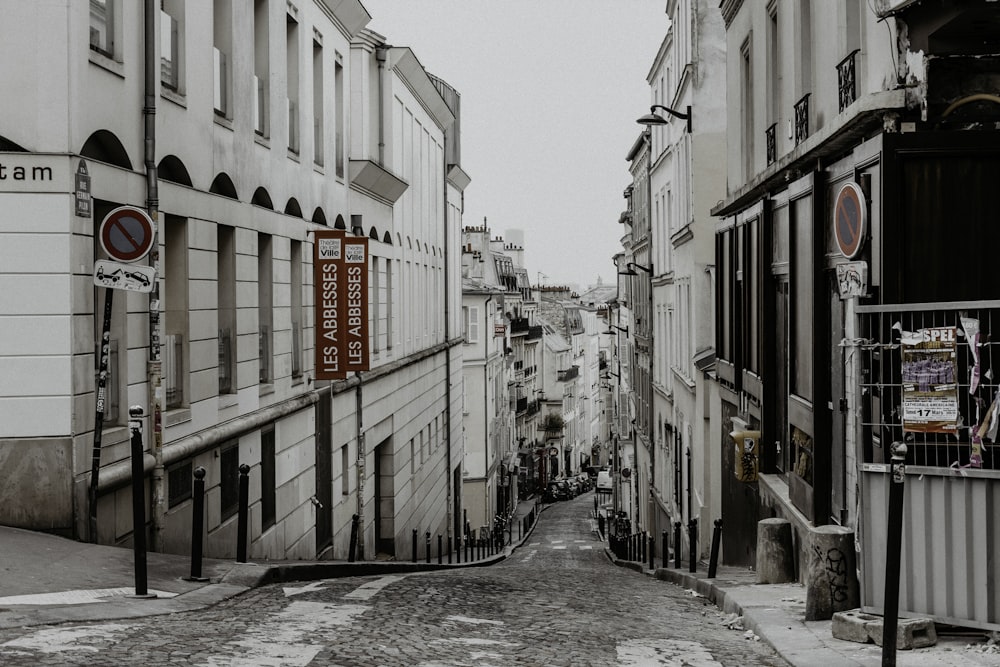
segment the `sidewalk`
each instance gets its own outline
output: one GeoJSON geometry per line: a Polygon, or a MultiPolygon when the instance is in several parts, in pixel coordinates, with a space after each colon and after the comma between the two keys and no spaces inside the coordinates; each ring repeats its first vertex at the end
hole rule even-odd
{"type": "MultiPolygon", "coordinates": [[[[304,581],[345,576],[383,574],[488,565],[502,561],[529,539],[544,505],[539,505],[534,522],[524,531],[513,525],[510,544],[493,556],[459,564],[395,561],[381,562],[305,561],[238,564],[231,560],[205,559],[201,573],[210,581],[192,582],[185,579],[191,572],[188,556],[148,553],[148,590],[158,596],[151,599],[135,599],[133,554],[130,549],[89,544],[45,534],[0,526],[0,629],[67,622],[103,621],[198,610],[267,583],[304,581]]],[[[708,579],[702,562],[697,573],[671,568],[647,569],[646,564],[620,561],[606,548],[606,555],[614,564],[675,584],[716,604],[722,613],[720,628],[748,632],[770,645],[789,663],[798,667],[881,666],[881,647],[833,639],[830,621],[804,622],[805,588],[797,584],[757,585],[754,571],[720,565],[716,579],[708,579]]],[[[939,634],[935,647],[897,652],[898,666],[939,666],[1000,665],[1000,647],[988,645],[982,635],[963,636],[939,634]]],[[[519,503],[515,520],[519,522],[535,508],[535,499],[519,503]]]]}
{"type": "Polygon", "coordinates": [[[201,573],[208,581],[189,581],[191,559],[187,556],[149,552],[147,556],[147,591],[157,597],[145,599],[136,599],[134,556],[132,549],[84,543],[44,533],[0,526],[0,629],[67,622],[103,621],[183,612],[203,608],[267,583],[315,580],[319,579],[490,565],[505,559],[530,536],[535,523],[523,530],[524,520],[535,508],[535,499],[518,503],[511,532],[511,544],[491,556],[465,562],[448,564],[446,558],[438,566],[436,555],[430,563],[406,560],[349,562],[341,561],[295,561],[238,563],[233,560],[204,559],[201,573]]]}
{"type": "MultiPolygon", "coordinates": [[[[840,640],[832,636],[831,621],[805,621],[806,588],[799,584],[756,584],[756,572],[742,568],[718,566],[716,579],[708,579],[706,563],[699,563],[700,572],[690,573],[686,562],[682,569],[664,568],[648,569],[645,564],[620,560],[606,547],[607,557],[618,565],[681,586],[692,594],[705,598],[716,604],[725,616],[720,626],[735,630],[743,629],[770,645],[790,664],[799,667],[881,666],[882,650],[879,646],[840,640]]],[[[991,645],[980,635],[963,636],[939,634],[937,644],[929,648],[896,651],[896,663],[899,667],[1000,665],[1000,645],[991,645]]]]}

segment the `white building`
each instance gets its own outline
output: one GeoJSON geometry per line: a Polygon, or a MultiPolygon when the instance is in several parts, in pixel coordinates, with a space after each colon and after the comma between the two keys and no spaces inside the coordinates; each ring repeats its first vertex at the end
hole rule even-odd
{"type": "Polygon", "coordinates": [[[192,471],[203,466],[206,474],[206,556],[229,556],[235,552],[239,465],[250,466],[250,558],[346,557],[353,515],[359,515],[361,558],[407,548],[411,528],[449,534],[460,511],[460,412],[461,362],[458,275],[459,192],[466,182],[446,151],[455,117],[437,81],[429,77],[409,49],[387,47],[381,37],[364,29],[370,18],[360,2],[163,2],[147,40],[141,3],[95,0],[88,3],[19,2],[6,9],[0,51],[8,60],[35,64],[0,72],[7,95],[0,104],[0,165],[31,177],[0,181],[0,338],[0,464],[7,473],[0,522],[119,544],[132,535],[127,406],[138,404],[161,417],[144,423],[151,545],[158,550],[185,552],[190,544],[192,471]],[[336,227],[369,238],[369,371],[333,382],[314,380],[313,230],[336,227]],[[105,290],[94,286],[94,261],[106,258],[96,238],[102,217],[119,204],[153,209],[158,229],[158,296],[118,290],[112,312],[108,393],[96,478],[90,472],[94,452],[97,352],[105,290]],[[154,401],[157,363],[148,363],[151,336],[162,357],[162,392],[154,401]],[[88,529],[89,487],[97,479],[96,534],[88,529]],[[155,141],[147,141],[142,110],[155,105],[155,141]],[[144,44],[151,44],[155,76],[144,81],[144,44]],[[83,157],[90,181],[74,178],[83,157]]]}

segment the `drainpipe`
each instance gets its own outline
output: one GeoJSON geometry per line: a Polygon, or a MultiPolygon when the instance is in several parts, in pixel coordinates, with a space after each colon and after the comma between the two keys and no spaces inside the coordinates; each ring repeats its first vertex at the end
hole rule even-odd
{"type": "Polygon", "coordinates": [[[446,402],[445,417],[446,473],[446,525],[445,529],[449,544],[453,544],[452,535],[453,524],[456,519],[454,511],[454,499],[457,492],[453,485],[451,426],[451,349],[448,344],[450,333],[450,308],[449,291],[450,281],[449,261],[450,255],[449,251],[448,196],[447,169],[448,146],[447,133],[443,134],[443,151],[444,157],[443,164],[445,171],[443,182],[443,202],[444,284],[444,320],[443,335],[445,347],[445,398],[446,402]]]}
{"type": "MultiPolygon", "coordinates": [[[[356,404],[355,410],[356,422],[356,436],[358,444],[357,464],[358,476],[356,508],[359,530],[356,556],[358,561],[364,561],[365,529],[364,502],[366,471],[366,451],[362,409],[363,405],[362,387],[363,383],[360,372],[356,372],[358,381],[355,392],[356,404]]],[[[376,533],[375,538],[377,542],[378,536],[378,526],[374,526],[376,533]]],[[[379,502],[376,497],[375,502],[379,502]]]]}
{"type": "Polygon", "coordinates": [[[156,34],[155,23],[156,12],[159,3],[155,0],[144,0],[144,101],[143,112],[144,122],[144,162],[146,173],[146,209],[153,223],[153,242],[150,254],[150,265],[154,270],[156,277],[153,282],[153,289],[149,296],[148,320],[149,338],[149,356],[147,368],[148,401],[152,423],[150,445],[155,463],[152,474],[151,551],[159,551],[162,547],[162,533],[165,508],[164,470],[162,452],[162,406],[160,336],[160,319],[158,211],[158,178],[155,157],[155,129],[157,70],[160,61],[156,58],[155,41],[156,34]]]}
{"type": "Polygon", "coordinates": [[[383,115],[384,109],[383,78],[388,49],[392,46],[385,44],[376,47],[375,53],[376,59],[378,65],[378,135],[378,165],[384,167],[384,120],[383,115]]]}
{"type": "MultiPolygon", "coordinates": [[[[488,345],[484,342],[484,433],[486,437],[484,444],[484,464],[485,478],[483,493],[484,491],[484,506],[487,515],[490,501],[489,486],[489,466],[490,418],[488,414],[488,401],[485,400],[487,398],[489,389],[488,376],[488,368],[489,358],[488,345]]],[[[488,317],[488,308],[492,298],[492,293],[485,302],[484,313],[488,317]]],[[[484,516],[485,521],[489,516],[484,516]]],[[[484,334],[484,338],[488,339],[484,334]]]]}

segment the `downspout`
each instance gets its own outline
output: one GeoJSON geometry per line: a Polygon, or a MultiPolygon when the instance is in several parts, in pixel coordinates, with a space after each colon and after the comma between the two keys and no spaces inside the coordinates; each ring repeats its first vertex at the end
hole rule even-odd
{"type": "Polygon", "coordinates": [[[378,165],[384,167],[384,119],[383,115],[384,111],[383,78],[385,65],[387,58],[387,52],[390,47],[389,45],[381,45],[376,47],[375,54],[376,60],[378,64],[378,140],[378,165]]]}
{"type": "MultiPolygon", "coordinates": [[[[489,425],[490,421],[488,396],[489,392],[488,371],[489,357],[488,344],[484,343],[484,432],[485,436],[484,443],[484,502],[484,520],[488,519],[487,515],[490,501],[489,484],[490,477],[489,473],[490,467],[489,457],[490,443],[490,430],[489,425]]],[[[493,296],[491,293],[485,303],[484,312],[484,316],[488,317],[488,308],[493,296]]],[[[491,340],[485,336],[489,334],[483,335],[487,340],[491,340]]]]}
{"type": "Polygon", "coordinates": [[[158,209],[158,178],[155,157],[155,130],[157,71],[160,63],[156,57],[155,41],[156,35],[155,20],[158,4],[156,0],[144,0],[144,104],[142,113],[144,118],[144,162],[146,174],[146,209],[153,223],[153,242],[150,254],[150,265],[154,271],[153,289],[149,295],[148,321],[149,337],[149,356],[147,368],[148,402],[152,424],[150,446],[155,463],[152,474],[151,551],[159,551],[162,546],[163,517],[165,512],[164,473],[162,450],[162,409],[160,337],[160,319],[158,209]]]}
{"type": "MultiPolygon", "coordinates": [[[[358,478],[356,508],[359,530],[357,549],[357,561],[364,561],[365,529],[364,502],[366,471],[366,452],[362,410],[363,406],[363,397],[362,392],[363,382],[360,371],[355,374],[358,380],[355,392],[356,404],[355,408],[356,424],[356,436],[358,445],[357,462],[358,478]]],[[[375,526],[375,537],[376,543],[378,538],[378,526],[375,526]]],[[[375,502],[379,502],[376,497],[375,502]]]]}
{"type": "Polygon", "coordinates": [[[447,131],[443,135],[443,167],[445,171],[443,182],[443,238],[444,248],[443,252],[444,268],[444,320],[443,335],[445,347],[445,398],[446,402],[445,417],[446,465],[446,538],[450,546],[453,542],[452,524],[457,518],[454,512],[454,506],[456,490],[453,485],[451,424],[451,348],[448,344],[450,336],[450,304],[449,295],[450,279],[449,262],[450,258],[449,249],[448,199],[447,164],[448,151],[447,131]]]}

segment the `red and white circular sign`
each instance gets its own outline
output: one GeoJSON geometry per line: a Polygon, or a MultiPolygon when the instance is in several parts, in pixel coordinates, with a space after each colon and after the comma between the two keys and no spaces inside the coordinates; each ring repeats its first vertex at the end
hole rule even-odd
{"type": "Polygon", "coordinates": [[[860,250],[863,244],[866,231],[866,224],[867,210],[864,192],[859,185],[853,182],[848,182],[841,186],[835,198],[833,213],[834,234],[839,248],[843,255],[848,258],[854,258],[860,250]]]}
{"type": "Polygon", "coordinates": [[[110,258],[123,262],[135,262],[146,256],[151,250],[154,239],[154,225],[147,213],[141,209],[130,206],[124,206],[113,209],[102,221],[99,232],[100,245],[110,258]]]}

